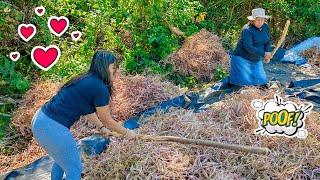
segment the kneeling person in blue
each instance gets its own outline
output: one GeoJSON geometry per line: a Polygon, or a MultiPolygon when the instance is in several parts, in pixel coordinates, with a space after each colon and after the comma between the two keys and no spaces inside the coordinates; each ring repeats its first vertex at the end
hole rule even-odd
{"type": "Polygon", "coordinates": [[[271,56],[270,35],[268,26],[264,21],[270,17],[265,14],[265,10],[261,8],[257,8],[252,10],[252,15],[248,17],[249,23],[243,27],[240,39],[238,41],[237,46],[231,58],[230,83],[236,85],[243,86],[266,85],[267,81],[263,66],[263,58],[265,63],[268,63],[272,57],[271,56]]]}
{"type": "Polygon", "coordinates": [[[88,72],[80,75],[72,79],[63,86],[53,98],[42,106],[33,117],[32,124],[32,133],[39,145],[54,159],[54,163],[52,167],[51,176],[51,180],[61,180],[65,172],[67,180],[80,180],[81,176],[82,168],[80,157],[80,153],[78,152],[76,143],[70,131],[70,127],[83,115],[87,115],[88,119],[96,125],[102,133],[107,133],[109,129],[125,136],[130,139],[139,137],[138,135],[126,129],[111,117],[109,103],[112,96],[112,77],[115,70],[114,63],[116,59],[114,55],[106,51],[97,51],[94,55],[88,72]]]}

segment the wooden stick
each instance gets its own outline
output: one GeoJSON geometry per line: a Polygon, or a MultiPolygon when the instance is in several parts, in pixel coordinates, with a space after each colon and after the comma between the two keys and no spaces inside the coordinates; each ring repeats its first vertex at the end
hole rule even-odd
{"type": "Polygon", "coordinates": [[[273,57],[276,52],[280,47],[281,45],[284,41],[287,34],[290,23],[290,20],[287,20],[283,31],[281,37],[278,42],[276,46],[273,50],[271,54],[271,57],[273,57]]]}
{"type": "Polygon", "coordinates": [[[184,31],[183,33],[178,27],[175,27],[171,25],[169,25],[169,28],[171,32],[177,35],[185,37],[184,31]]]}
{"type": "Polygon", "coordinates": [[[6,105],[13,104],[17,104],[17,102],[13,99],[9,97],[1,96],[0,97],[0,105],[6,105]]]}
{"type": "MultiPolygon", "coordinates": [[[[249,153],[264,154],[266,155],[270,153],[270,149],[267,148],[255,147],[241,145],[224,143],[214,141],[204,140],[191,139],[178,137],[172,136],[159,136],[143,135],[139,135],[138,139],[142,140],[151,141],[156,141],[171,142],[175,142],[183,144],[192,144],[196,145],[209,146],[218,148],[245,152],[249,153]]],[[[110,132],[106,135],[120,137],[123,136],[119,134],[114,132],[110,132]]]]}
{"type": "Polygon", "coordinates": [[[185,38],[186,38],[186,37],[185,33],[180,30],[179,28],[172,25],[166,20],[164,20],[164,22],[169,28],[171,32],[179,36],[181,36],[185,38]]]}

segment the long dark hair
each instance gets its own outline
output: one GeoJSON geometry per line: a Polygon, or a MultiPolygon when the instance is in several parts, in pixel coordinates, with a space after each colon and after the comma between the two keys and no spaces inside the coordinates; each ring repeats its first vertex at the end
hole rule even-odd
{"type": "Polygon", "coordinates": [[[109,65],[113,64],[116,60],[116,57],[111,53],[107,51],[103,50],[97,50],[93,56],[90,67],[88,71],[70,79],[69,81],[62,86],[60,90],[62,89],[70,86],[90,75],[94,74],[98,76],[98,78],[102,80],[107,87],[109,91],[110,96],[112,95],[113,87],[110,77],[109,65]]]}

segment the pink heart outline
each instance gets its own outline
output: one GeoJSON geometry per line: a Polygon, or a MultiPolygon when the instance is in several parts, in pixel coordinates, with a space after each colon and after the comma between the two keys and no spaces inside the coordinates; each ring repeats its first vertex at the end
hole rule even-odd
{"type": "MultiPolygon", "coordinates": [[[[61,55],[61,51],[60,50],[57,46],[53,45],[49,45],[49,46],[45,48],[41,46],[36,46],[32,49],[31,54],[31,58],[34,64],[40,68],[41,69],[45,71],[47,71],[57,63],[61,55]],[[39,49],[43,51],[45,52],[43,53],[48,53],[48,50],[51,50],[52,48],[56,50],[57,52],[55,59],[51,62],[48,62],[51,64],[46,67],[45,67],[37,61],[37,60],[34,53],[35,53],[35,51],[39,50],[39,49]]],[[[51,57],[44,57],[48,59],[51,58],[53,57],[51,57]]],[[[42,57],[44,56],[40,57],[40,58],[44,58],[42,57]]]]}
{"type": "Polygon", "coordinates": [[[20,24],[18,27],[18,33],[21,38],[25,41],[27,42],[33,38],[36,33],[36,26],[32,24],[20,24]],[[28,36],[30,37],[25,37],[21,31],[22,28],[26,28],[29,29],[30,27],[33,28],[33,32],[28,36]]]}
{"type": "Polygon", "coordinates": [[[50,32],[59,37],[63,35],[67,30],[69,26],[69,22],[68,18],[67,18],[64,16],[56,17],[58,16],[51,16],[48,20],[47,24],[50,31],[50,32]],[[65,20],[66,22],[66,24],[64,28],[61,32],[56,32],[51,26],[51,21],[52,21],[54,20],[58,21],[59,24],[60,22],[60,20],[65,20]]]}

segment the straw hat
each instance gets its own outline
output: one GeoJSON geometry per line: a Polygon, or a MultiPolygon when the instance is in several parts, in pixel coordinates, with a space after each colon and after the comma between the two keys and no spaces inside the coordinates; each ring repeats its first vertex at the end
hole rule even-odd
{"type": "Polygon", "coordinates": [[[257,8],[252,10],[252,15],[247,17],[249,21],[250,20],[255,20],[256,17],[259,17],[267,19],[271,17],[266,15],[265,14],[265,10],[262,8],[257,8]]]}

